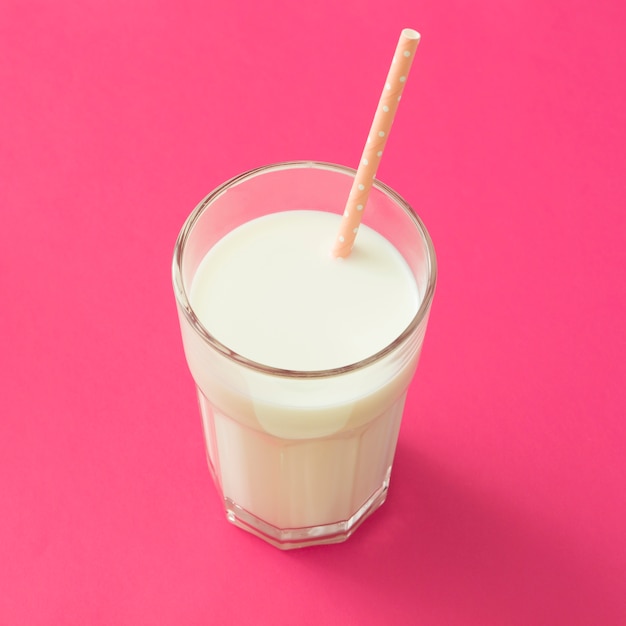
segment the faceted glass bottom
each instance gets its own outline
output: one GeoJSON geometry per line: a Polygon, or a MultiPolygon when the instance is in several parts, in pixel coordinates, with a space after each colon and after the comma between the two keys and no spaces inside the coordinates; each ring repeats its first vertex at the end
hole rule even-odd
{"type": "Polygon", "coordinates": [[[260,519],[247,511],[228,498],[224,498],[227,519],[236,526],[253,534],[282,550],[286,550],[316,545],[339,543],[347,540],[361,524],[366,519],[385,502],[388,490],[391,468],[389,467],[382,485],[349,519],[331,524],[299,528],[278,528],[260,519]]]}

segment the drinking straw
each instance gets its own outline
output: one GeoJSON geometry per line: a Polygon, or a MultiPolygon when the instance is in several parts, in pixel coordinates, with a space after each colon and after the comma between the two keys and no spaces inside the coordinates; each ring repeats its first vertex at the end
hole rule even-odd
{"type": "Polygon", "coordinates": [[[350,254],[384,149],[392,125],[421,35],[415,30],[406,28],[402,30],[378,105],[346,205],[332,252],[332,256],[345,258],[350,254]]]}

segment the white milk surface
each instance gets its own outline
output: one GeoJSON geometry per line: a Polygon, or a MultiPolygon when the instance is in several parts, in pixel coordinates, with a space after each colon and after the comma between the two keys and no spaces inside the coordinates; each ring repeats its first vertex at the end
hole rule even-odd
{"type": "Polygon", "coordinates": [[[344,366],[367,358],[385,347],[404,331],[416,313],[419,303],[417,288],[409,267],[396,249],[383,236],[362,224],[354,248],[348,259],[332,259],[330,250],[338,229],[340,216],[319,211],[291,211],[272,214],[244,224],[219,241],[208,253],[200,264],[191,287],[190,302],[203,326],[228,348],[256,362],[279,368],[295,370],[321,370],[344,366]]]}

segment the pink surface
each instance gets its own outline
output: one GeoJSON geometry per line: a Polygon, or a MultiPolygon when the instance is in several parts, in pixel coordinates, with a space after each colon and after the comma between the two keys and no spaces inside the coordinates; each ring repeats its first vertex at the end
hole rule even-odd
{"type": "Polygon", "coordinates": [[[626,623],[625,294],[626,245],[625,14],[624,2],[486,1],[291,2],[116,2],[3,2],[0,6],[0,145],[2,388],[0,431],[0,624],[309,624],[616,625],[626,623]],[[434,238],[440,264],[440,281],[418,376],[411,390],[388,501],[346,544],[282,553],[226,523],[208,473],[192,384],[183,358],[170,279],[170,256],[180,225],[198,200],[223,179],[266,162],[306,157],[356,165],[399,30],[406,26],[421,30],[422,40],[378,176],[415,204],[434,238]]]}

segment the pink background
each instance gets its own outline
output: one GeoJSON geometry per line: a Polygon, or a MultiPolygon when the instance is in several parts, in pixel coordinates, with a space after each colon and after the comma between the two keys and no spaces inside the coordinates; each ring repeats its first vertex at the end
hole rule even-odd
{"type": "Polygon", "coordinates": [[[452,0],[217,2],[199,0],[54,2],[5,0],[0,5],[1,408],[0,431],[0,624],[312,624],[611,625],[626,624],[626,397],[625,338],[626,200],[626,6],[622,1],[452,0]],[[196,401],[181,347],[170,277],[171,250],[184,218],[210,189],[239,172],[268,162],[308,158],[356,165],[399,32],[408,25],[424,35],[378,176],[414,204],[429,228],[439,255],[440,279],[419,373],[411,389],[387,503],[346,544],[282,553],[227,523],[206,466],[196,401]]]}

